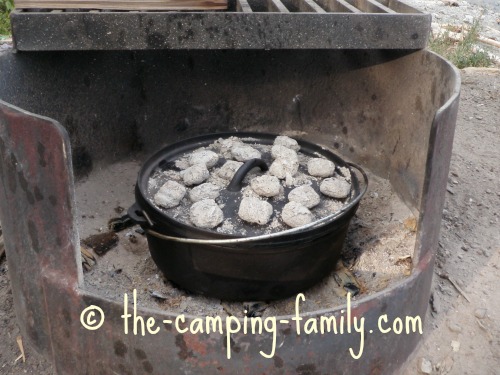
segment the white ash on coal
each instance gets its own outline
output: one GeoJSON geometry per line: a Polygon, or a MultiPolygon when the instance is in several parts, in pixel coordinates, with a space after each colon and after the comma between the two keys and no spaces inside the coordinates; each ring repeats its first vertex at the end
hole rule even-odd
{"type": "Polygon", "coordinates": [[[299,151],[300,150],[300,146],[296,140],[291,138],[287,136],[277,136],[274,142],[274,145],[279,145],[295,151],[299,151]]]}
{"type": "Polygon", "coordinates": [[[149,192],[155,205],[168,216],[184,224],[212,230],[224,234],[247,236],[274,233],[305,225],[337,212],[348,202],[351,195],[351,173],[349,169],[319,155],[304,152],[296,140],[287,136],[279,136],[267,143],[254,138],[239,138],[234,136],[225,139],[221,138],[209,145],[177,156],[166,163],[167,167],[155,171],[149,181],[149,192]],[[194,220],[191,210],[193,204],[208,199],[212,201],[212,206],[217,205],[221,213],[222,220],[211,220],[209,224],[194,220]],[[263,159],[270,169],[264,172],[257,168],[251,169],[244,178],[240,192],[229,193],[227,187],[237,172],[247,160],[263,159]],[[170,198],[164,188],[161,195],[158,189],[166,182],[177,190],[171,193],[175,197],[170,198]],[[170,202],[162,204],[156,200],[156,195],[169,197],[170,202]],[[179,194],[179,185],[185,188],[184,194],[179,194]]]}
{"type": "Polygon", "coordinates": [[[272,197],[277,196],[282,188],[279,179],[274,176],[263,175],[252,179],[250,182],[251,187],[255,193],[263,197],[272,197]]]}
{"type": "Polygon", "coordinates": [[[241,162],[230,160],[228,160],[217,172],[218,176],[225,179],[229,181],[233,178],[236,171],[244,164],[241,162]]]}
{"type": "Polygon", "coordinates": [[[330,197],[339,199],[346,198],[350,192],[351,188],[351,184],[342,176],[335,176],[337,177],[324,179],[320,186],[320,191],[324,194],[330,197]]]}
{"type": "Polygon", "coordinates": [[[288,198],[290,202],[296,202],[301,204],[306,208],[310,209],[318,205],[321,201],[320,197],[313,188],[309,185],[303,185],[293,189],[289,194],[288,198]]]}
{"type": "Polygon", "coordinates": [[[308,208],[297,202],[293,201],[286,204],[283,209],[282,214],[282,218],[284,222],[288,225],[293,228],[303,226],[310,223],[314,221],[314,216],[308,208]]]}
{"type": "Polygon", "coordinates": [[[259,151],[252,147],[247,145],[241,144],[243,145],[237,145],[232,148],[231,151],[232,156],[238,161],[242,162],[261,157],[261,153],[259,151]]]}
{"type": "Polygon", "coordinates": [[[239,207],[238,216],[243,220],[250,223],[254,223],[260,225],[267,224],[273,213],[273,208],[271,204],[258,198],[252,197],[243,198],[239,207]]]}
{"type": "Polygon", "coordinates": [[[181,174],[185,185],[188,186],[200,184],[209,178],[210,174],[205,164],[196,164],[182,171],[181,174]]]}
{"type": "Polygon", "coordinates": [[[219,207],[215,200],[211,199],[205,199],[200,201],[193,204],[190,208],[190,219],[193,224],[197,227],[202,228],[211,229],[223,222],[224,216],[222,211],[219,207]]]}
{"type": "Polygon", "coordinates": [[[186,193],[186,188],[182,185],[174,181],[170,180],[163,184],[154,197],[154,202],[159,206],[166,209],[176,207],[184,197],[186,193]]]}
{"type": "Polygon", "coordinates": [[[203,164],[208,168],[210,168],[216,165],[219,159],[219,155],[218,154],[214,152],[209,150],[202,149],[192,153],[189,157],[188,161],[191,166],[198,164],[203,164]]]}
{"type": "Polygon", "coordinates": [[[209,183],[204,183],[193,188],[189,192],[189,197],[192,202],[197,202],[206,199],[215,199],[219,197],[220,193],[220,187],[212,183],[208,182],[209,183]]]}
{"type": "Polygon", "coordinates": [[[330,177],[334,175],[335,169],[335,165],[332,161],[321,158],[314,158],[309,161],[307,165],[308,169],[308,173],[313,176],[322,177],[330,177]]]}

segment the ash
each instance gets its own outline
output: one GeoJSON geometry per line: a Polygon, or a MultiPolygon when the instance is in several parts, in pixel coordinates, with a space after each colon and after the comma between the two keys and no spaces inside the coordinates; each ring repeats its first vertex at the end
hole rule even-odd
{"type": "MultiPolygon", "coordinates": [[[[306,224],[323,218],[339,211],[349,202],[351,193],[351,173],[348,168],[339,166],[319,155],[309,155],[300,151],[300,147],[295,139],[284,136],[278,136],[273,145],[259,143],[258,139],[232,137],[225,139],[220,138],[207,147],[184,153],[167,163],[168,167],[156,169],[152,174],[148,182],[148,198],[151,204],[171,218],[190,226],[196,226],[197,217],[189,214],[191,207],[194,202],[191,192],[201,183],[209,183],[219,189],[220,195],[214,198],[223,213],[223,220],[213,228],[203,227],[221,234],[241,236],[254,236],[279,232],[306,224]],[[243,161],[260,156],[268,163],[269,171],[263,173],[257,168],[249,172],[243,181],[243,187],[236,197],[229,198],[225,190],[237,170],[243,161]],[[288,210],[283,221],[282,209],[290,200],[289,194],[294,188],[308,186],[315,190],[320,199],[317,205],[292,211],[288,210]],[[185,186],[189,193],[173,207],[166,205],[156,198],[159,190],[173,181],[185,186]],[[267,203],[265,211],[272,205],[271,215],[264,215],[258,220],[252,220],[262,212],[257,203],[253,212],[240,208],[244,198],[257,198],[267,203]],[[330,180],[334,183],[342,182],[346,185],[344,194],[334,194],[320,187],[330,180]],[[203,165],[203,171],[208,173],[194,183],[190,180],[186,183],[186,172],[194,168],[201,167],[197,160],[203,165]],[[308,220],[304,221],[299,212],[309,209],[308,220]],[[205,163],[205,157],[210,156],[210,164],[205,163]],[[281,169],[275,166],[283,164],[281,169]]],[[[301,204],[307,197],[295,201],[301,204]]]]}
{"type": "MultiPolygon", "coordinates": [[[[337,265],[337,269],[315,286],[303,292],[307,298],[300,309],[305,312],[329,308],[345,304],[347,292],[358,293],[352,300],[378,292],[406,278],[411,272],[411,258],[415,244],[415,217],[393,191],[389,182],[369,173],[370,178],[369,189],[352,221],[343,251],[342,259],[337,265]]],[[[96,256],[97,264],[88,272],[84,274],[85,289],[112,300],[123,302],[123,294],[137,290],[139,306],[201,316],[223,316],[231,315],[242,317],[248,304],[224,301],[194,295],[176,287],[163,277],[150,256],[146,238],[137,232],[138,227],[133,227],[118,233],[119,241],[117,246],[101,257],[96,256]]],[[[96,170],[84,181],[78,182],[76,186],[79,231],[81,239],[107,230],[107,223],[110,218],[121,216],[134,201],[134,187],[140,164],[132,160],[96,170]]],[[[283,300],[258,303],[260,313],[263,317],[288,315],[294,312],[295,296],[283,300]]],[[[232,218],[217,227],[217,231],[231,231],[233,227],[240,224],[238,218],[232,218]]],[[[280,219],[277,214],[266,226],[268,232],[281,227],[280,219]]]]}

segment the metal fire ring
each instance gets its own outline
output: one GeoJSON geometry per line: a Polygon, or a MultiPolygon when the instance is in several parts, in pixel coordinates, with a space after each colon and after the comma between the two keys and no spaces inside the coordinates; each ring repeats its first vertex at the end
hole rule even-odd
{"type": "MultiPolygon", "coordinates": [[[[459,72],[443,59],[428,51],[419,51],[332,76],[333,87],[319,85],[321,105],[335,112],[332,90],[342,88],[342,98],[354,97],[355,110],[376,105],[378,110],[385,108],[386,123],[343,110],[343,114],[354,120],[344,141],[356,146],[356,130],[377,127],[370,135],[375,141],[353,154],[362,160],[361,166],[376,162],[390,172],[391,182],[397,191],[416,205],[418,222],[413,271],[407,279],[381,292],[360,298],[351,307],[351,317],[365,318],[366,333],[363,356],[356,361],[349,356],[349,347],[358,353],[361,335],[305,335],[298,332],[291,316],[276,317],[290,322],[280,325],[275,338],[271,334],[255,335],[234,334],[229,338],[220,333],[198,334],[176,331],[169,323],[161,324],[159,334],[144,336],[124,333],[123,320],[124,304],[86,291],[81,268],[76,214],[72,155],[69,134],[59,122],[0,101],[0,213],[16,313],[23,338],[53,362],[55,373],[59,375],[156,374],[232,374],[236,373],[297,374],[331,373],[390,374],[402,368],[420,340],[420,335],[383,334],[375,329],[379,317],[425,316],[427,310],[458,106],[460,82],[459,72]],[[97,305],[106,315],[99,330],[90,331],[82,326],[82,313],[97,305]],[[393,91],[391,87],[405,77],[405,96],[393,91]],[[272,359],[264,358],[259,352],[269,353],[274,339],[277,343],[277,351],[272,359]],[[407,110],[405,120],[400,122],[395,107],[407,110]],[[375,95],[357,92],[358,88],[379,90],[375,95]],[[406,132],[392,138],[395,128],[406,132]],[[381,151],[375,160],[372,146],[381,151]],[[225,356],[229,345],[231,360],[225,356]]],[[[100,137],[92,137],[91,142],[118,138],[117,129],[128,134],[133,134],[116,115],[115,105],[126,111],[130,102],[137,106],[141,125],[147,126],[143,110],[146,99],[152,100],[151,110],[159,110],[151,96],[161,80],[143,76],[142,84],[131,86],[134,91],[130,98],[109,95],[107,103],[95,104],[102,96],[87,95],[86,88],[112,90],[117,81],[136,82],[136,70],[122,71],[125,61],[140,67],[142,58],[131,60],[128,55],[113,52],[106,55],[82,55],[61,59],[60,54],[0,54],[0,99],[64,120],[69,108],[81,108],[81,138],[93,123],[88,113],[93,110],[110,117],[100,137]],[[95,66],[93,80],[85,80],[80,73],[95,66]],[[145,86],[150,97],[137,100],[145,86]],[[23,82],[29,82],[29,89],[21,90],[23,82]]],[[[139,307],[136,313],[142,317],[152,317],[156,322],[175,321],[177,315],[171,312],[139,307]]],[[[299,315],[304,319],[318,319],[322,316],[340,318],[345,316],[346,305],[299,315]]],[[[286,76],[301,66],[303,59],[293,59],[287,54],[275,52],[272,56],[288,58],[276,73],[286,76]]],[[[321,61],[327,69],[332,60],[353,57],[349,54],[314,52],[314,58],[321,61]]],[[[247,56],[245,51],[224,56],[235,63],[247,56]]],[[[155,55],[159,65],[166,59],[186,57],[182,54],[169,53],[167,57],[155,55]]],[[[235,85],[225,87],[228,100],[234,98],[235,85]]],[[[260,74],[260,66],[247,77],[252,83],[260,74]]],[[[266,114],[270,121],[278,112],[274,105],[266,114]]],[[[197,317],[185,316],[184,328],[197,317]]],[[[168,79],[169,88],[177,88],[175,79],[168,79]]],[[[64,121],[70,129],[75,122],[73,117],[64,121]]],[[[204,53],[194,64],[208,61],[204,53]]],[[[372,50],[372,58],[387,58],[372,50]]],[[[209,74],[200,77],[208,80],[218,78],[209,74]]],[[[328,76],[328,71],[320,70],[321,78],[328,76]]],[[[188,90],[190,83],[183,81],[182,88],[188,90]]],[[[130,145],[128,138],[123,137],[123,145],[130,145]]],[[[298,86],[313,79],[309,75],[298,86]]],[[[161,73],[168,76],[171,72],[165,68],[161,73]]],[[[247,93],[256,87],[244,86],[247,93]]],[[[73,134],[75,142],[85,142],[73,134]]],[[[305,105],[302,113],[310,115],[305,105]]],[[[156,131],[157,127],[150,126],[147,130],[156,131]]],[[[277,94],[270,99],[282,100],[277,94]]]]}

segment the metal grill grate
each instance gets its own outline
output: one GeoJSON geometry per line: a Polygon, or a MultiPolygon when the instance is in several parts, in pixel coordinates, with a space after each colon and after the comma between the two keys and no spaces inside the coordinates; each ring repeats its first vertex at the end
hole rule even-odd
{"type": "Polygon", "coordinates": [[[425,48],[430,30],[431,17],[397,0],[231,0],[226,11],[129,11],[66,9],[61,10],[39,9],[18,9],[12,13],[12,25],[15,47],[20,50],[133,50],[156,49],[420,49],[425,48]]]}

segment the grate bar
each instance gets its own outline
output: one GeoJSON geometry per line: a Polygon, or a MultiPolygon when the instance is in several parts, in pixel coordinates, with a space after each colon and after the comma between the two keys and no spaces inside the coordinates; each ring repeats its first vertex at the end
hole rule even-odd
{"type": "Polygon", "coordinates": [[[339,13],[361,13],[361,11],[344,0],[315,0],[318,4],[328,12],[339,13]]]}
{"type": "Polygon", "coordinates": [[[237,12],[250,13],[252,13],[253,12],[247,0],[237,0],[236,6],[237,10],[237,12]]]}
{"type": "Polygon", "coordinates": [[[348,2],[344,0],[335,0],[337,3],[347,11],[354,13],[362,13],[362,11],[354,6],[352,5],[348,2]]]}
{"type": "Polygon", "coordinates": [[[279,0],[268,0],[268,9],[271,13],[272,12],[289,13],[289,11],[283,3],[279,0]]]}
{"type": "Polygon", "coordinates": [[[326,13],[326,11],[315,2],[312,0],[290,0],[290,4],[291,3],[297,8],[299,12],[307,12],[322,13],[326,13]]]}
{"type": "Polygon", "coordinates": [[[393,10],[379,2],[375,0],[365,0],[370,3],[374,6],[377,7],[387,13],[397,13],[397,12],[393,10]]]}
{"type": "MultiPolygon", "coordinates": [[[[361,12],[368,13],[395,13],[394,11],[383,5],[374,0],[343,0],[350,4],[352,6],[358,8],[361,12]]],[[[339,1],[341,0],[336,0],[339,1]]]]}

